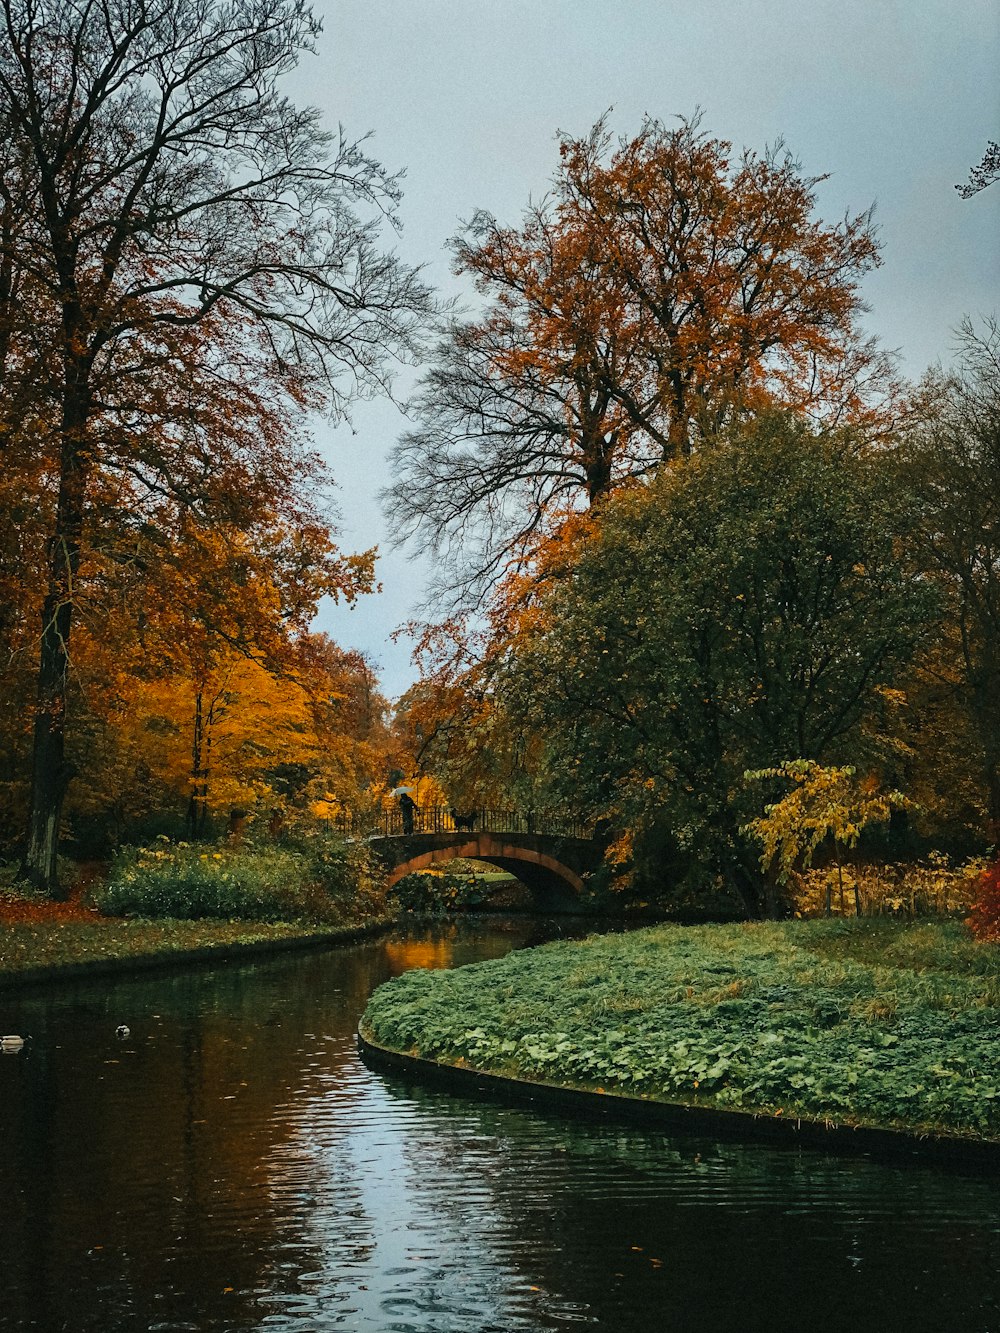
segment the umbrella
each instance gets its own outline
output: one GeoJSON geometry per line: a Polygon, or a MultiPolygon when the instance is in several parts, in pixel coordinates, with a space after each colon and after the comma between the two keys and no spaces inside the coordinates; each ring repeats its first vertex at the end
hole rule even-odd
{"type": "Polygon", "coordinates": [[[396,797],[403,794],[411,794],[415,789],[409,786],[400,786],[393,789],[390,794],[391,796],[396,797]]]}

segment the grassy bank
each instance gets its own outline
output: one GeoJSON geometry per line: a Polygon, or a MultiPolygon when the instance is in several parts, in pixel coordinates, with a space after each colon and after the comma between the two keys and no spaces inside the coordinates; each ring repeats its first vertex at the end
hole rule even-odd
{"type": "MultiPolygon", "coordinates": [[[[17,881],[15,866],[0,873],[0,986],[70,974],[155,965],[332,942],[387,923],[392,913],[361,852],[326,839],[315,848],[278,847],[216,848],[163,842],[151,848],[123,849],[110,866],[78,869],[67,900],[58,903],[32,893],[17,881]]],[[[74,867],[66,866],[66,883],[74,879],[74,867]]]]}
{"type": "Polygon", "coordinates": [[[664,1100],[868,1125],[1000,1139],[1000,947],[973,943],[957,922],[825,921],[694,927],[660,926],[631,933],[556,943],[448,972],[409,972],[375,991],[364,1022],[376,1041],[394,1049],[495,1072],[664,1100]]]}
{"type": "Polygon", "coordinates": [[[252,952],[280,951],[298,945],[333,943],[384,923],[372,918],[330,926],[284,923],[254,923],[221,921],[141,920],[77,920],[0,923],[0,987],[89,972],[140,970],[149,966],[192,961],[201,957],[226,957],[252,952]]]}

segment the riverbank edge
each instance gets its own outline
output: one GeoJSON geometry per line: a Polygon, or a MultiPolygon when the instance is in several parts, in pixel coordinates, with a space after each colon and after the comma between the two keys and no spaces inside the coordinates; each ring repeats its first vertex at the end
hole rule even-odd
{"type": "Polygon", "coordinates": [[[0,970],[0,991],[6,993],[11,990],[68,981],[88,980],[100,977],[242,961],[290,952],[318,951],[349,944],[386,932],[399,923],[395,916],[385,916],[361,924],[317,930],[313,929],[272,939],[235,941],[174,950],[158,950],[143,954],[130,954],[15,970],[0,970]]]}
{"type": "Polygon", "coordinates": [[[1000,1171],[1000,1141],[923,1133],[799,1117],[779,1117],[762,1112],[726,1109],[694,1103],[634,1097],[620,1092],[601,1092],[577,1085],[525,1079],[465,1065],[458,1065],[387,1047],[376,1040],[362,1020],[356,1032],[360,1056],[374,1068],[410,1074],[468,1095],[474,1093],[518,1104],[530,1104],[570,1111],[586,1119],[629,1121],[670,1132],[809,1148],[834,1153],[860,1154],[880,1159],[916,1158],[948,1165],[969,1166],[1000,1171]]]}

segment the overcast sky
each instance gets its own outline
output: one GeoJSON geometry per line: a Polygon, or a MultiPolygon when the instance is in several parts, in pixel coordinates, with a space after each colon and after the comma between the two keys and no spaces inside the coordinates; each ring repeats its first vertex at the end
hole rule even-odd
{"type": "MultiPolygon", "coordinates": [[[[900,353],[904,372],[916,377],[932,362],[951,359],[953,329],[963,316],[1000,312],[1000,183],[964,202],[954,189],[1000,132],[1000,0],[318,0],[313,6],[325,23],[318,56],[305,59],[290,85],[294,98],[320,107],[331,128],[341,123],[352,138],[371,131],[370,152],[389,169],[405,168],[402,236],[392,243],[439,291],[455,294],[446,242],[477,207],[490,209],[502,222],[516,224],[530,197],[542,197],[557,165],[556,131],[582,136],[609,107],[614,133],[632,136],[646,113],[666,121],[702,108],[705,132],[759,150],[781,137],[809,175],[831,175],[818,189],[818,213],[830,223],[875,203],[885,263],[865,281],[869,328],[900,353]]],[[[385,454],[407,423],[391,402],[359,404],[351,427],[319,424],[316,437],[339,479],[342,545],[349,550],[379,545],[383,592],[352,609],[324,608],[318,625],[346,646],[362,648],[378,663],[386,692],[397,697],[414,679],[407,645],[390,643],[391,630],[414,615],[424,593],[425,569],[393,549],[375,497],[389,479],[385,454]]]]}

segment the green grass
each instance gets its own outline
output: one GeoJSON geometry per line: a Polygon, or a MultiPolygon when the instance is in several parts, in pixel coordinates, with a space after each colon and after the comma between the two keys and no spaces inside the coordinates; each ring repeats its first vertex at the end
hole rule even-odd
{"type": "Polygon", "coordinates": [[[0,985],[39,973],[113,963],[126,971],[130,963],[166,962],[204,952],[284,945],[290,941],[336,939],[352,928],[375,924],[371,919],[334,926],[306,926],[287,923],[251,924],[245,922],[162,920],[97,920],[86,922],[16,924],[0,927],[0,985]]]}
{"type": "Polygon", "coordinates": [[[233,921],[133,920],[124,921],[96,920],[92,923],[40,924],[17,924],[0,930],[0,981],[39,969],[56,969],[68,966],[156,958],[166,960],[172,955],[310,939],[335,939],[347,931],[376,923],[368,920],[334,926],[307,926],[288,923],[250,923],[233,921]]]}
{"type": "Polygon", "coordinates": [[[1000,1139],[1000,947],[974,943],[958,922],[825,921],[689,927],[667,926],[550,945],[448,972],[409,972],[376,990],[364,1020],[375,1040],[392,1048],[502,1073],[667,1100],[872,1125],[1000,1139]]]}

